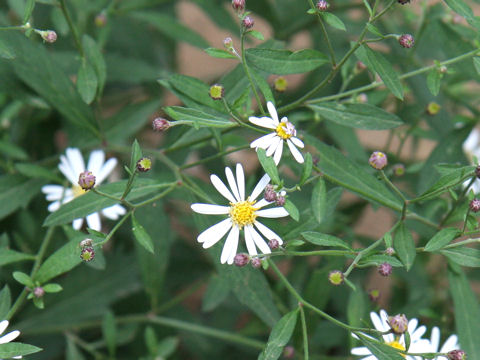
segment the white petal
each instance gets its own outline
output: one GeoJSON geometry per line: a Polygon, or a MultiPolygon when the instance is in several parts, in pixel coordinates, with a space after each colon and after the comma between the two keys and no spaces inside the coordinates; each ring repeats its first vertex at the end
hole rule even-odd
{"type": "Polygon", "coordinates": [[[409,331],[411,336],[411,341],[413,342],[419,340],[425,333],[427,329],[426,326],[423,325],[419,327],[412,332],[409,331]]]}
{"type": "Polygon", "coordinates": [[[381,316],[374,312],[370,312],[370,316],[373,326],[374,324],[375,329],[379,330],[383,332],[389,330],[389,327],[384,325],[384,323],[382,320],[381,316]]]}
{"type": "Polygon", "coordinates": [[[267,149],[272,143],[274,139],[274,138],[278,138],[277,134],[275,133],[269,133],[253,141],[250,145],[251,148],[258,148],[267,149]]]}
{"type": "Polygon", "coordinates": [[[20,331],[16,330],[13,331],[5,335],[0,338],[0,344],[4,344],[10,342],[16,338],[20,335],[20,331]]]}
{"type": "Polygon", "coordinates": [[[433,352],[437,352],[439,347],[440,339],[440,331],[438,327],[433,327],[432,331],[431,332],[431,340],[430,338],[431,347],[430,351],[433,352]]]}
{"type": "Polygon", "coordinates": [[[283,148],[283,141],[281,141],[278,145],[274,155],[273,159],[276,165],[278,165],[281,159],[283,148]]]}
{"type": "Polygon", "coordinates": [[[265,174],[260,180],[257,184],[249,197],[250,201],[252,201],[256,200],[256,199],[265,188],[270,181],[270,176],[269,178],[268,174],[265,174]]]}
{"type": "Polygon", "coordinates": [[[466,140],[464,142],[462,146],[463,150],[466,152],[471,152],[476,149],[479,145],[480,139],[480,132],[478,129],[474,128],[470,133],[466,140]]]}
{"type": "Polygon", "coordinates": [[[66,156],[70,164],[70,166],[76,176],[78,182],[78,177],[81,172],[85,171],[85,165],[84,160],[81,153],[79,149],[75,148],[67,148],[66,151],[66,156]]]}
{"type": "Polygon", "coordinates": [[[235,179],[233,173],[229,167],[226,167],[225,169],[225,173],[231,190],[234,196],[239,203],[240,200],[240,196],[235,179]]]}
{"type": "Polygon", "coordinates": [[[207,243],[208,247],[204,244],[204,248],[207,248],[213,245],[221,239],[232,225],[230,217],[208,228],[198,235],[197,240],[198,242],[202,243],[207,243]]]}
{"type": "MultiPolygon", "coordinates": [[[[236,252],[238,244],[239,235],[239,231],[238,227],[234,225],[231,229],[228,235],[222,250],[221,259],[221,263],[223,264],[230,260],[232,252],[236,252]]],[[[232,264],[233,262],[233,258],[235,255],[232,258],[232,264]]]]}
{"type": "Polygon", "coordinates": [[[351,354],[356,355],[370,355],[371,353],[371,351],[366,347],[356,347],[351,349],[351,354]]]}
{"type": "Polygon", "coordinates": [[[261,208],[271,204],[274,202],[270,202],[266,200],[263,197],[261,200],[256,203],[255,203],[254,207],[257,209],[261,209],[261,208]]]}
{"type": "Polygon", "coordinates": [[[106,217],[112,220],[117,220],[120,215],[124,215],[126,213],[126,209],[122,206],[118,204],[102,209],[102,214],[106,217]]]}
{"type": "Polygon", "coordinates": [[[198,213],[210,215],[214,215],[227,214],[229,213],[230,207],[228,206],[223,206],[211,204],[209,204],[196,203],[191,205],[192,210],[198,213]]]}
{"type": "Polygon", "coordinates": [[[111,158],[105,162],[99,171],[98,174],[94,173],[93,174],[95,175],[96,179],[96,184],[98,185],[100,184],[108,177],[115,167],[117,163],[117,159],[115,158],[111,158]]]}
{"type": "Polygon", "coordinates": [[[211,175],[210,178],[212,183],[218,192],[232,203],[236,203],[237,202],[231,193],[217,175],[211,175]]]}
{"type": "Polygon", "coordinates": [[[268,157],[273,155],[280,143],[281,144],[283,141],[282,137],[276,136],[272,139],[270,146],[267,148],[266,152],[266,156],[268,156],[268,157]]]}
{"type": "Polygon", "coordinates": [[[250,232],[250,229],[245,226],[244,229],[244,231],[245,241],[248,253],[253,256],[258,254],[256,250],[256,249],[253,238],[250,232]]]}
{"type": "Polygon", "coordinates": [[[83,218],[81,218],[73,220],[72,227],[76,230],[80,230],[80,229],[82,226],[83,222],[83,218]]]}
{"type": "Polygon", "coordinates": [[[303,163],[304,161],[304,159],[302,155],[299,150],[298,150],[290,139],[288,139],[287,142],[287,144],[291,152],[295,159],[298,163],[303,163]]]}
{"type": "Polygon", "coordinates": [[[235,258],[238,247],[239,237],[239,229],[237,226],[233,226],[231,232],[235,232],[235,236],[234,238],[232,246],[231,244],[230,254],[228,258],[227,263],[230,265],[234,263],[234,258],[235,258]]]}
{"type": "Polygon", "coordinates": [[[295,145],[296,146],[300,148],[304,148],[304,144],[299,138],[295,137],[292,137],[288,140],[291,140],[295,145]]]}
{"type": "Polygon", "coordinates": [[[281,239],[279,235],[278,235],[270,229],[264,225],[257,221],[256,220],[254,224],[257,228],[267,240],[269,240],[276,239],[281,246],[283,244],[283,240],[281,239]]]}
{"type": "Polygon", "coordinates": [[[46,200],[49,201],[54,201],[62,199],[63,194],[63,190],[62,192],[56,193],[50,193],[46,195],[46,200]]]}
{"type": "Polygon", "coordinates": [[[7,320],[2,320],[0,323],[0,335],[5,331],[9,324],[9,321],[7,320]]]}
{"type": "Polygon", "coordinates": [[[54,194],[60,196],[62,195],[64,187],[60,185],[46,185],[42,187],[41,190],[44,194],[54,194]]]}
{"type": "Polygon", "coordinates": [[[275,123],[277,126],[279,123],[277,111],[274,105],[270,100],[268,103],[267,101],[267,107],[272,119],[275,123]]]}
{"type": "Polygon", "coordinates": [[[49,212],[53,212],[57,211],[60,207],[61,205],[60,201],[55,201],[48,205],[48,208],[47,208],[49,212]]]}
{"type": "Polygon", "coordinates": [[[105,158],[105,154],[103,150],[95,150],[91,152],[87,166],[87,170],[91,171],[96,177],[97,175],[95,174],[99,174],[103,164],[104,164],[105,158]]]}
{"type": "Polygon", "coordinates": [[[249,117],[249,121],[254,124],[261,127],[272,129],[276,129],[278,123],[274,123],[276,122],[270,118],[266,117],[260,117],[262,118],[255,117],[251,116],[253,117],[249,117]]]}
{"type": "Polygon", "coordinates": [[[289,213],[282,207],[274,207],[276,208],[272,208],[260,210],[256,211],[256,215],[259,217],[270,218],[277,218],[282,217],[289,216],[289,213]]]}
{"type": "Polygon", "coordinates": [[[418,325],[418,320],[415,318],[413,318],[409,320],[408,325],[408,330],[410,333],[411,334],[413,333],[418,325]]]}
{"type": "Polygon", "coordinates": [[[87,216],[86,215],[86,220],[88,227],[92,229],[97,231],[101,231],[101,224],[100,217],[99,213],[94,213],[87,216]]]}
{"type": "Polygon", "coordinates": [[[258,233],[254,228],[252,225],[246,225],[248,228],[257,248],[264,254],[270,254],[271,250],[267,243],[265,241],[258,233]]]}
{"type": "Polygon", "coordinates": [[[76,174],[72,167],[71,169],[70,164],[65,156],[61,155],[60,158],[60,163],[58,166],[59,169],[68,180],[73,184],[77,184],[78,182],[78,178],[79,174],[76,174]]]}
{"type": "Polygon", "coordinates": [[[237,163],[236,168],[236,175],[238,188],[242,202],[243,201],[245,200],[245,177],[243,167],[240,163],[237,163]]]}
{"type": "Polygon", "coordinates": [[[440,350],[442,353],[448,352],[452,350],[459,349],[458,341],[458,337],[455,335],[451,335],[446,341],[440,350]]]}

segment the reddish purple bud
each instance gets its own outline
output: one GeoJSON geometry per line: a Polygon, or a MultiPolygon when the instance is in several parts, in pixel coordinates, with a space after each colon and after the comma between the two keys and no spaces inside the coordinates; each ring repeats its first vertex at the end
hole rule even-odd
{"type": "Polygon", "coordinates": [[[251,29],[254,25],[254,20],[250,16],[246,16],[242,21],[242,25],[243,25],[245,29],[251,29]]]}
{"type": "Polygon", "coordinates": [[[242,253],[238,253],[234,258],[234,264],[239,267],[242,267],[249,263],[250,258],[248,254],[242,253]]]}
{"type": "Polygon", "coordinates": [[[414,39],[412,35],[408,34],[404,34],[400,36],[398,40],[400,45],[405,48],[412,48],[414,45],[414,39]]]}
{"type": "Polygon", "coordinates": [[[388,322],[393,332],[398,335],[404,334],[408,329],[408,320],[404,314],[397,314],[397,315],[389,317],[388,322]]]}
{"type": "Polygon", "coordinates": [[[291,346],[286,346],[283,351],[283,357],[286,359],[293,359],[295,355],[295,349],[291,346]]]}
{"type": "Polygon", "coordinates": [[[41,31],[40,34],[43,40],[49,43],[53,43],[57,40],[57,36],[56,32],[51,30],[46,30],[48,31],[41,31]]]}
{"type": "Polygon", "coordinates": [[[252,267],[256,268],[260,268],[261,266],[261,260],[259,258],[255,257],[256,258],[251,259],[251,263],[252,267]]]}
{"type": "Polygon", "coordinates": [[[277,195],[275,191],[274,190],[273,185],[269,184],[265,187],[264,195],[264,199],[270,202],[276,201],[277,199],[277,195]]]}
{"type": "Polygon", "coordinates": [[[138,171],[142,172],[146,172],[150,170],[152,166],[152,163],[150,158],[146,157],[143,157],[137,161],[136,167],[138,171]]]}
{"type": "Polygon", "coordinates": [[[284,196],[278,195],[276,201],[276,205],[280,206],[284,206],[286,200],[284,196]]]}
{"type": "Polygon", "coordinates": [[[162,132],[163,131],[167,130],[170,126],[170,122],[167,120],[163,118],[157,117],[159,118],[155,118],[152,122],[152,127],[154,131],[162,132]]]}
{"type": "Polygon", "coordinates": [[[232,0],[232,7],[237,11],[243,11],[245,8],[245,0],[232,0]]]}
{"type": "Polygon", "coordinates": [[[476,212],[480,211],[480,200],[476,198],[474,198],[470,203],[469,208],[470,206],[470,210],[476,213],[476,212]]]}
{"type": "Polygon", "coordinates": [[[316,6],[318,10],[324,12],[322,11],[327,11],[329,7],[330,6],[328,2],[324,0],[319,0],[316,4],[316,6]]]}
{"type": "Polygon", "coordinates": [[[378,267],[378,271],[380,275],[387,277],[392,274],[392,265],[390,265],[390,264],[386,262],[381,264],[378,267]]]}
{"type": "Polygon", "coordinates": [[[79,177],[78,184],[83,190],[89,190],[93,188],[95,184],[96,179],[92,172],[90,171],[85,171],[81,173],[80,173],[79,177]]]}
{"type": "Polygon", "coordinates": [[[388,162],[387,155],[382,152],[378,151],[374,151],[371,155],[369,159],[369,163],[373,168],[377,170],[381,170],[385,168],[387,166],[388,162]]]}
{"type": "Polygon", "coordinates": [[[369,299],[373,302],[377,302],[379,300],[380,296],[380,291],[377,289],[371,289],[373,290],[369,290],[368,293],[369,299]]]}
{"type": "Polygon", "coordinates": [[[271,249],[274,250],[280,247],[278,246],[280,245],[278,240],[276,239],[271,239],[268,244],[271,249]]]}
{"type": "Polygon", "coordinates": [[[93,248],[89,247],[82,249],[80,256],[81,258],[84,262],[88,262],[93,260],[95,256],[95,252],[93,248]]]}
{"type": "Polygon", "coordinates": [[[33,295],[37,298],[40,298],[44,296],[45,292],[45,290],[41,287],[35,287],[33,291],[33,295]]]}
{"type": "Polygon", "coordinates": [[[331,284],[337,286],[341,285],[344,281],[344,273],[338,270],[333,270],[332,272],[331,270],[328,276],[328,279],[331,284]]]}
{"type": "Polygon", "coordinates": [[[466,360],[467,358],[467,354],[462,350],[453,350],[447,353],[448,360],[466,360]]]}

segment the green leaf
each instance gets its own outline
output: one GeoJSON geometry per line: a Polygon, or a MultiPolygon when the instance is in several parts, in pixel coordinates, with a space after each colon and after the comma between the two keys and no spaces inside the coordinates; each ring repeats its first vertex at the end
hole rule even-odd
{"type": "Polygon", "coordinates": [[[383,38],[383,34],[382,33],[377,27],[370,23],[367,23],[366,28],[367,26],[368,31],[375,35],[376,35],[383,38]]]}
{"type": "Polygon", "coordinates": [[[94,69],[87,60],[81,62],[82,63],[78,71],[77,80],[77,89],[84,102],[89,105],[94,99],[96,94],[98,83],[97,76],[94,69]]]}
{"type": "Polygon", "coordinates": [[[295,221],[299,221],[300,217],[299,211],[295,205],[294,204],[294,203],[287,199],[285,202],[284,206],[283,206],[285,209],[289,214],[295,221]]]}
{"type": "Polygon", "coordinates": [[[460,0],[444,0],[444,1],[452,10],[466,19],[469,24],[477,28],[478,29],[480,29],[480,25],[478,19],[474,16],[474,12],[472,10],[464,1],[460,0]]]}
{"type": "Polygon", "coordinates": [[[28,154],[20,147],[10,142],[0,140],[0,153],[7,157],[17,160],[28,160],[28,154]]]}
{"type": "Polygon", "coordinates": [[[9,312],[11,305],[11,293],[9,288],[6,284],[0,292],[0,317],[1,319],[5,319],[8,312],[9,312]]]}
{"type": "Polygon", "coordinates": [[[440,250],[440,253],[447,257],[450,260],[459,265],[469,267],[480,267],[480,250],[472,248],[462,247],[464,248],[455,248],[440,250]]]}
{"type": "Polygon", "coordinates": [[[258,359],[261,360],[274,360],[278,359],[281,355],[285,346],[289,341],[292,335],[296,325],[299,310],[298,308],[283,316],[275,325],[272,330],[269,337],[268,341],[264,350],[260,355],[258,359]]]}
{"type": "Polygon", "coordinates": [[[33,164],[25,163],[15,163],[15,169],[21,174],[27,177],[32,178],[41,178],[57,182],[62,182],[63,180],[56,175],[50,170],[41,166],[33,164]]]}
{"type": "Polygon", "coordinates": [[[24,15],[22,23],[25,24],[28,22],[32,14],[35,7],[35,0],[27,0],[27,3],[26,3],[24,15]]]}
{"type": "Polygon", "coordinates": [[[35,286],[34,283],[30,277],[30,276],[22,272],[18,271],[17,271],[12,274],[14,279],[21,284],[27,287],[32,288],[35,286]]]}
{"type": "Polygon", "coordinates": [[[403,222],[396,228],[394,243],[394,248],[400,259],[406,268],[408,272],[413,264],[416,255],[415,244],[413,238],[411,234],[403,222]]]}
{"type": "Polygon", "coordinates": [[[21,207],[26,207],[30,201],[40,190],[45,181],[37,178],[33,179],[28,179],[18,175],[5,175],[0,177],[0,205],[0,219],[1,219],[12,213],[21,207]],[[22,197],[18,195],[22,193],[22,197]]]}
{"type": "Polygon", "coordinates": [[[382,360],[402,360],[405,358],[401,354],[392,347],[386,344],[378,342],[377,340],[370,338],[366,336],[361,333],[356,333],[360,340],[371,352],[377,359],[382,360]]]}
{"type": "Polygon", "coordinates": [[[280,184],[280,180],[277,167],[274,161],[271,156],[267,157],[266,155],[266,151],[263,149],[259,148],[257,151],[257,155],[260,163],[265,172],[268,174],[272,181],[276,184],[280,184]]]}
{"type": "Polygon", "coordinates": [[[403,88],[400,80],[397,74],[388,60],[381,54],[370,49],[367,45],[362,45],[356,52],[360,59],[360,60],[364,62],[370,70],[376,72],[380,77],[389,90],[398,98],[403,101],[403,88]]]}
{"type": "Polygon", "coordinates": [[[322,223],[324,219],[327,208],[326,184],[323,178],[320,178],[313,189],[311,201],[312,210],[315,217],[318,223],[322,223]]]}
{"type": "Polygon", "coordinates": [[[377,266],[381,264],[386,262],[393,266],[394,267],[401,267],[405,266],[395,257],[386,255],[369,255],[367,256],[362,258],[359,263],[360,265],[371,266],[377,266]]]}
{"type": "Polygon", "coordinates": [[[403,125],[402,121],[399,117],[373,105],[369,104],[344,104],[329,102],[325,103],[313,104],[307,106],[310,108],[321,116],[328,120],[344,126],[368,130],[382,130],[391,129],[403,125]]]}
{"type": "Polygon", "coordinates": [[[6,249],[2,249],[0,252],[0,266],[3,266],[12,263],[29,260],[33,260],[37,257],[35,255],[27,254],[15,251],[16,250],[6,249]]]}
{"type": "Polygon", "coordinates": [[[181,121],[182,124],[191,125],[196,128],[207,127],[211,127],[226,128],[231,127],[235,125],[230,119],[221,115],[215,115],[198,110],[194,109],[174,106],[164,108],[165,112],[171,117],[176,120],[181,121]]]}
{"type": "Polygon", "coordinates": [[[254,30],[251,30],[246,33],[257,39],[263,41],[264,39],[264,37],[262,33],[258,31],[254,30]]]}
{"type": "Polygon", "coordinates": [[[316,245],[320,246],[335,247],[341,247],[351,251],[351,248],[346,242],[339,238],[331,235],[316,232],[312,232],[302,232],[302,236],[309,242],[316,245]]]}
{"type": "Polygon", "coordinates": [[[429,90],[433,96],[437,96],[439,92],[441,83],[442,75],[438,70],[438,69],[434,68],[428,73],[427,80],[427,86],[429,90]]]}
{"type": "Polygon", "coordinates": [[[132,220],[132,231],[138,243],[144,247],[147,251],[153,254],[154,254],[154,246],[152,240],[150,236],[141,224],[138,222],[133,213],[132,214],[131,216],[132,220]]]}
{"type": "Polygon", "coordinates": [[[451,295],[453,299],[456,328],[460,343],[463,349],[468,355],[468,360],[480,360],[480,348],[478,345],[478,335],[480,331],[480,308],[476,295],[472,290],[465,274],[460,270],[455,272],[449,269],[448,274],[451,295]]]}
{"type": "Polygon", "coordinates": [[[346,31],[346,29],[345,25],[342,20],[332,13],[330,12],[320,12],[321,15],[324,21],[331,26],[339,30],[346,31]]]}
{"type": "Polygon", "coordinates": [[[268,73],[280,75],[302,73],[311,71],[329,62],[328,57],[316,50],[308,49],[301,50],[294,52],[287,50],[268,49],[258,48],[251,48],[246,50],[246,56],[248,63],[268,73]]]}
{"type": "Polygon", "coordinates": [[[115,353],[116,345],[116,328],[114,315],[111,311],[107,311],[104,316],[102,322],[102,329],[103,337],[107,346],[108,352],[111,357],[114,357],[115,353]]]}
{"type": "Polygon", "coordinates": [[[452,228],[445,228],[441,230],[432,237],[425,246],[424,251],[431,252],[436,251],[441,249],[447,245],[453,240],[461,234],[461,232],[459,229],[451,227],[452,228]]]}
{"type": "Polygon", "coordinates": [[[14,48],[10,46],[7,42],[3,41],[0,37],[0,57],[4,59],[11,60],[15,59],[16,55],[14,48]]]}
{"type": "Polygon", "coordinates": [[[203,297],[202,304],[202,311],[207,312],[214,310],[219,305],[225,300],[230,292],[231,288],[230,284],[227,278],[215,275],[210,278],[207,289],[203,297]]]}
{"type": "Polygon", "coordinates": [[[473,64],[478,74],[480,75],[480,57],[473,57],[473,64]]]}
{"type": "Polygon", "coordinates": [[[61,285],[54,283],[50,283],[42,286],[45,292],[48,293],[56,293],[62,291],[63,289],[61,285]]]}
{"type": "Polygon", "coordinates": [[[261,76],[258,72],[253,69],[250,69],[251,74],[252,74],[256,84],[265,98],[265,101],[270,101],[275,104],[275,100],[272,92],[270,86],[263,76],[261,76]]]}
{"type": "Polygon", "coordinates": [[[158,353],[154,354],[162,359],[165,359],[173,354],[177,348],[179,344],[179,338],[172,336],[170,336],[163,339],[158,343],[157,352],[158,353]]]}
{"type": "Polygon", "coordinates": [[[204,49],[204,50],[207,54],[213,57],[218,58],[237,59],[239,59],[237,57],[226,50],[222,49],[214,48],[209,48],[204,49]]]}
{"type": "Polygon", "coordinates": [[[312,157],[310,153],[306,153],[304,157],[305,160],[304,163],[300,180],[298,184],[300,186],[304,184],[306,180],[310,177],[311,173],[312,173],[313,163],[312,157]]]}
{"type": "Polygon", "coordinates": [[[0,357],[7,359],[16,356],[23,356],[35,353],[43,350],[38,347],[32,345],[15,342],[11,342],[4,344],[0,344],[0,357]]]}
{"type": "Polygon", "coordinates": [[[82,40],[83,48],[88,62],[93,68],[95,72],[97,83],[96,90],[98,87],[97,96],[99,98],[101,94],[105,85],[107,75],[106,70],[106,63],[100,48],[97,44],[94,39],[87,35],[83,35],[82,40]]]}
{"type": "Polygon", "coordinates": [[[139,159],[141,159],[143,155],[141,148],[137,140],[138,139],[135,139],[132,144],[131,150],[130,163],[130,170],[132,174],[136,171],[136,165],[139,159]]]}

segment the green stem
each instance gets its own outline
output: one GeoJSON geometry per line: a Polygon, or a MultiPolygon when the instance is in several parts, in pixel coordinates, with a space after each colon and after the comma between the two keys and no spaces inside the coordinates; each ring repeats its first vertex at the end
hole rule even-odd
{"type": "Polygon", "coordinates": [[[304,353],[304,360],[309,360],[309,355],[308,338],[307,327],[306,323],[305,314],[303,307],[304,306],[299,306],[301,318],[302,330],[303,341],[304,353]]]}
{"type": "Polygon", "coordinates": [[[93,346],[86,342],[76,335],[70,332],[66,332],[65,335],[67,337],[81,348],[91,355],[96,359],[106,359],[107,357],[99,352],[95,350],[93,346]]]}
{"type": "MultiPolygon", "coordinates": [[[[383,237],[381,237],[381,238],[377,240],[369,246],[359,252],[358,253],[354,260],[343,274],[346,279],[352,271],[365,254],[369,253],[370,251],[374,249],[378,246],[383,242],[383,237]]],[[[396,226],[395,224],[394,229],[396,226]]]]}
{"type": "Polygon", "coordinates": [[[131,209],[130,211],[125,214],[117,223],[114,227],[109,233],[104,240],[95,244],[95,245],[100,246],[104,244],[110,240],[115,233],[126,220],[133,212],[131,209]]]}
{"type": "Polygon", "coordinates": [[[102,196],[110,199],[120,203],[128,208],[130,208],[135,207],[130,202],[122,198],[118,198],[109,194],[103,192],[94,187],[91,190],[91,191],[100,196],[102,196]]]}
{"type": "Polygon", "coordinates": [[[75,26],[74,25],[67,9],[65,2],[65,0],[60,0],[60,7],[63,14],[73,35],[76,46],[82,58],[85,56],[82,44],[79,36],[75,26]]]}
{"type": "Polygon", "coordinates": [[[170,187],[154,197],[139,203],[131,205],[135,208],[138,208],[149,204],[154,202],[164,197],[174,190],[175,190],[176,187],[180,185],[177,181],[170,186],[170,187]]]}
{"type": "Polygon", "coordinates": [[[334,51],[326,29],[321,15],[317,10],[312,0],[308,0],[311,8],[313,10],[316,12],[317,18],[321,28],[321,30],[326,41],[331,61],[332,67],[336,67],[336,63],[334,51]]]}
{"type": "Polygon", "coordinates": [[[447,221],[449,217],[455,210],[461,202],[470,188],[472,184],[476,181],[476,177],[472,177],[472,178],[466,187],[464,187],[461,194],[458,198],[455,203],[452,207],[444,217],[441,221],[439,227],[443,226],[443,224],[447,221]]]}
{"type": "Polygon", "coordinates": [[[182,170],[196,166],[224,156],[241,150],[249,148],[251,146],[248,144],[228,150],[224,151],[223,151],[217,154],[202,159],[191,163],[180,166],[180,170],[182,170]]]}
{"type": "Polygon", "coordinates": [[[468,218],[469,215],[471,210],[469,206],[466,214],[462,230],[462,234],[464,234],[466,229],[468,218]]]}
{"type": "Polygon", "coordinates": [[[256,89],[256,86],[251,76],[249,68],[246,60],[244,44],[245,34],[242,29],[241,38],[241,59],[242,65],[249,81],[255,97],[262,114],[264,115],[266,114],[263,107],[261,100],[256,89]]]}
{"type": "MultiPolygon", "coordinates": [[[[319,250],[315,251],[308,251],[300,252],[292,251],[278,252],[274,252],[269,255],[270,257],[277,256],[337,256],[354,255],[358,254],[354,251],[344,250],[319,250]]],[[[259,255],[260,258],[264,255],[259,255]]]]}

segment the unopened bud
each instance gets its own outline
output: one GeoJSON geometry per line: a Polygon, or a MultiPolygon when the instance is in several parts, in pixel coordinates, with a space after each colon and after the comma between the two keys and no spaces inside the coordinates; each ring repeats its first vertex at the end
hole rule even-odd
{"type": "Polygon", "coordinates": [[[384,169],[387,165],[388,162],[387,157],[385,153],[378,151],[374,151],[371,155],[369,159],[369,164],[375,169],[380,170],[384,169]]]}
{"type": "Polygon", "coordinates": [[[446,66],[443,65],[439,67],[438,70],[441,74],[443,74],[447,73],[448,69],[446,66]]]}
{"type": "Polygon", "coordinates": [[[234,258],[234,264],[239,267],[242,267],[249,263],[250,258],[248,254],[242,253],[238,253],[240,254],[236,254],[234,258]]]}
{"type": "Polygon", "coordinates": [[[265,188],[264,194],[264,198],[266,201],[273,202],[277,200],[277,195],[273,188],[274,187],[270,184],[268,184],[265,188]]]}
{"type": "Polygon", "coordinates": [[[284,206],[286,201],[285,197],[281,195],[278,195],[276,199],[276,205],[280,206],[284,206]]]}
{"type": "Polygon", "coordinates": [[[146,157],[143,157],[137,161],[136,167],[138,171],[142,172],[146,172],[150,170],[152,166],[152,163],[150,158],[146,157]]]}
{"type": "Polygon", "coordinates": [[[392,256],[395,252],[395,251],[392,247],[388,247],[385,251],[385,254],[389,256],[392,256]]]}
{"type": "Polygon", "coordinates": [[[57,35],[55,31],[51,30],[46,30],[48,31],[39,31],[39,33],[44,41],[50,43],[54,43],[57,39],[57,35]]]}
{"type": "Polygon", "coordinates": [[[81,258],[84,262],[88,262],[93,260],[95,256],[95,252],[93,248],[91,247],[87,247],[82,250],[80,256],[81,258]]]}
{"type": "Polygon", "coordinates": [[[283,351],[283,357],[286,359],[293,359],[295,355],[295,349],[291,346],[286,346],[283,351]]]}
{"type": "Polygon", "coordinates": [[[368,102],[368,98],[367,94],[363,93],[362,93],[358,95],[355,100],[356,100],[357,103],[366,103],[368,102]]]}
{"type": "Polygon", "coordinates": [[[256,258],[251,259],[251,263],[252,267],[256,268],[260,268],[262,263],[261,264],[261,260],[259,258],[255,257],[256,258]]]}
{"type": "Polygon", "coordinates": [[[99,13],[95,18],[94,22],[97,27],[104,27],[106,25],[107,21],[107,16],[103,13],[99,13]]]}
{"type": "Polygon", "coordinates": [[[80,247],[84,248],[85,247],[91,247],[93,243],[93,240],[89,238],[87,238],[81,241],[80,242],[80,247]]]}
{"type": "Polygon", "coordinates": [[[158,131],[161,132],[167,130],[170,126],[170,122],[167,120],[163,118],[157,117],[159,118],[155,118],[152,122],[152,127],[154,131],[158,131]]]}
{"type": "Polygon", "coordinates": [[[369,299],[373,302],[377,302],[379,300],[380,296],[380,291],[377,289],[370,289],[368,293],[369,299]]]}
{"type": "Polygon", "coordinates": [[[231,37],[227,37],[223,40],[223,44],[224,46],[227,50],[231,50],[233,47],[233,41],[231,37]]]}
{"type": "Polygon", "coordinates": [[[285,92],[288,86],[288,81],[283,77],[279,77],[275,79],[274,84],[274,89],[279,92],[285,92]]]}
{"type": "Polygon", "coordinates": [[[270,240],[269,241],[268,246],[273,250],[277,249],[278,247],[279,249],[279,241],[276,239],[272,239],[270,240]]]}
{"type": "Polygon", "coordinates": [[[221,100],[224,96],[224,87],[218,84],[214,84],[216,85],[211,86],[209,92],[210,97],[214,100],[221,100]]]}
{"type": "Polygon", "coordinates": [[[244,10],[245,8],[245,0],[232,0],[232,6],[236,11],[240,12],[244,10]]]}
{"type": "Polygon", "coordinates": [[[78,185],[84,190],[89,190],[93,188],[95,184],[96,179],[92,172],[87,170],[88,171],[81,172],[79,176],[78,185]]]}
{"type": "Polygon", "coordinates": [[[453,350],[447,353],[448,360],[466,360],[467,358],[467,354],[462,350],[453,350]]]}
{"type": "Polygon", "coordinates": [[[476,198],[475,198],[470,202],[469,206],[470,210],[476,213],[476,212],[480,211],[480,200],[476,198]]]}
{"type": "Polygon", "coordinates": [[[404,34],[400,36],[398,40],[400,45],[405,48],[412,48],[414,45],[414,39],[412,35],[408,34],[404,34]]]}
{"type": "Polygon", "coordinates": [[[45,292],[45,290],[41,287],[35,287],[33,291],[33,295],[37,298],[40,298],[44,296],[45,292]]]}
{"type": "Polygon", "coordinates": [[[316,6],[318,10],[324,12],[322,11],[327,11],[329,7],[330,6],[328,2],[324,0],[319,0],[316,4],[316,6]]]}
{"type": "Polygon", "coordinates": [[[328,276],[328,279],[330,283],[336,286],[341,285],[344,281],[344,273],[338,270],[333,270],[332,272],[331,270],[328,276]]]}
{"type": "Polygon", "coordinates": [[[242,21],[242,25],[243,25],[245,29],[251,29],[254,25],[254,20],[250,16],[246,16],[242,21]]]}
{"type": "Polygon", "coordinates": [[[393,167],[393,171],[394,175],[399,177],[404,175],[405,173],[405,166],[403,164],[399,163],[400,164],[395,164],[393,167]]]}
{"type": "Polygon", "coordinates": [[[386,262],[381,264],[378,267],[378,271],[380,275],[387,277],[392,274],[392,265],[386,262]]]}
{"type": "Polygon", "coordinates": [[[396,334],[399,335],[404,334],[408,329],[408,320],[404,314],[398,314],[394,316],[390,316],[388,319],[388,322],[392,331],[396,334]]]}
{"type": "Polygon", "coordinates": [[[436,115],[440,111],[441,107],[438,103],[434,102],[430,102],[427,106],[426,113],[427,111],[427,114],[432,116],[436,115]]]}

